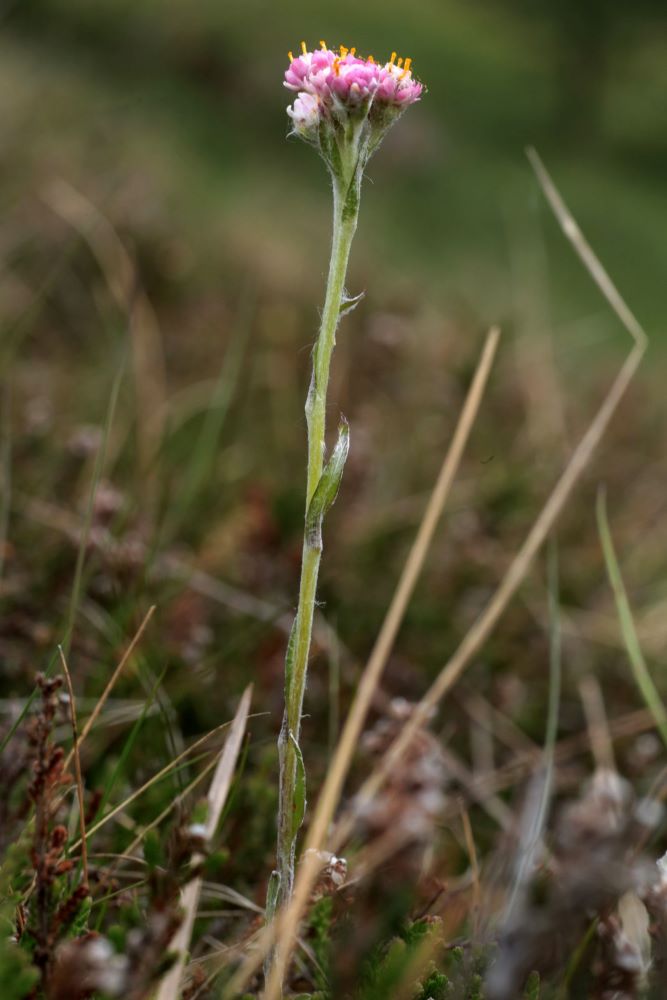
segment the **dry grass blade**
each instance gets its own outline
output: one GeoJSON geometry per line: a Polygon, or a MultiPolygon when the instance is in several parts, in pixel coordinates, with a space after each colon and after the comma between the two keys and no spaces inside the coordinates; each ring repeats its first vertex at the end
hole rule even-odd
{"type": "Polygon", "coordinates": [[[143,827],[140,832],[126,849],[121,859],[134,861],[138,860],[135,854],[137,849],[148,833],[160,825],[169,814],[189,796],[192,792],[210,773],[217,766],[218,760],[215,756],[190,783],[176,796],[170,801],[168,806],[159,813],[150,823],[143,827]]]}
{"type": "MultiPolygon", "coordinates": [[[[324,787],[318,800],[306,847],[322,841],[334,812],[375,691],[399,629],[431,543],[476,416],[490,372],[501,332],[497,327],[488,332],[480,360],[452,439],[400,578],[398,585],[359,685],[325,780],[324,787]]],[[[269,988],[277,990],[275,974],[269,988]]],[[[268,939],[276,931],[269,928],[266,933],[268,939]]],[[[282,976],[277,961],[273,969],[282,976]]],[[[247,961],[255,967],[255,956],[247,961]]],[[[307,891],[300,906],[306,905],[307,891]]],[[[243,967],[238,976],[245,975],[243,967]]],[[[282,918],[277,922],[282,926],[282,918]]]]}
{"type": "MultiPolygon", "coordinates": [[[[209,842],[216,831],[229,790],[246,727],[252,693],[252,685],[245,689],[212,780],[208,796],[208,812],[206,824],[206,838],[209,842]]],[[[202,878],[198,877],[190,882],[183,891],[181,901],[183,912],[183,921],[169,948],[178,952],[178,960],[160,984],[155,1000],[178,1000],[181,990],[181,979],[185,968],[186,954],[189,947],[202,886],[202,878]]]]}
{"type": "MultiPolygon", "coordinates": [[[[143,635],[148,624],[156,609],[154,604],[149,609],[125,652],[119,662],[83,729],[79,740],[78,747],[82,745],[95,724],[114,686],[132,655],[143,635]]],[[[72,750],[65,760],[64,767],[67,768],[72,758],[72,750]]]]}
{"type": "MultiPolygon", "coordinates": [[[[172,772],[186,758],[213,736],[233,723],[225,723],[201,737],[174,758],[139,788],[111,810],[92,826],[87,832],[88,839],[100,829],[142,795],[151,787],[172,772]]],[[[81,844],[80,839],[72,846],[72,850],[76,850],[81,844]]]]}
{"type": "Polygon", "coordinates": [[[75,697],[71,677],[62,646],[58,646],[58,650],[70,700],[70,713],[73,736],[73,745],[72,752],[74,757],[80,824],[82,852],[81,850],[81,858],[84,885],[88,885],[88,864],[87,843],[85,823],[85,809],[82,772],[81,768],[79,750],[80,742],[78,734],[75,697]]]}
{"type": "MultiPolygon", "coordinates": [[[[375,795],[419,730],[428,720],[432,712],[482,647],[524,579],[536,555],[553,527],[572,491],[589,462],[637,369],[646,349],[647,338],[640,325],[623,300],[577,226],[536,153],[530,150],[529,157],[561,227],[596,283],[634,340],[634,346],[625,360],[595,416],[571,456],[569,461],[493,596],[440,673],[375,771],[364,784],[358,798],[367,800],[375,795]]],[[[302,863],[291,904],[279,922],[281,941],[281,962],[286,962],[293,948],[300,919],[306,905],[316,872],[315,866],[302,863]]],[[[326,824],[317,824],[319,803],[308,842],[308,847],[324,847],[326,824]]],[[[275,973],[267,988],[266,1000],[276,1000],[280,992],[279,968],[276,962],[275,973]]],[[[338,827],[332,846],[335,851],[351,828],[353,819],[350,815],[338,827]]]]}
{"type": "Polygon", "coordinates": [[[575,219],[569,211],[535,148],[529,147],[526,154],[535,172],[544,193],[562,229],[594,281],[625,328],[639,345],[645,349],[647,342],[647,336],[640,324],[619,293],[610,277],[583,235],[575,219]]]}
{"type": "Polygon", "coordinates": [[[478,924],[481,907],[481,894],[480,867],[469,814],[466,808],[462,804],[461,817],[465,844],[470,864],[472,883],[472,904],[474,936],[476,938],[478,924]]]}
{"type": "Polygon", "coordinates": [[[579,691],[587,727],[592,755],[597,769],[604,769],[614,772],[616,768],[612,740],[607,719],[602,692],[599,683],[596,678],[589,674],[584,676],[579,684],[579,691]]]}

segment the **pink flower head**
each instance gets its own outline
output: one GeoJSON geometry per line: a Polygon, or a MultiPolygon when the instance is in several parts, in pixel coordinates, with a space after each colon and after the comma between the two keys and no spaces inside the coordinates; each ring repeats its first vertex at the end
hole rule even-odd
{"type": "Polygon", "coordinates": [[[330,165],[336,160],[335,147],[342,149],[343,133],[339,130],[351,120],[362,128],[355,130],[355,143],[361,143],[368,156],[376,148],[385,132],[406,107],[420,99],[424,87],[412,77],[410,59],[396,61],[396,52],[385,65],[377,64],[372,56],[365,58],[356,55],[356,50],[342,46],[336,51],[329,49],[323,41],[319,50],[308,51],[305,42],[301,42],[301,54],[296,58],[289,52],[290,62],[283,81],[286,88],[297,93],[294,103],[287,109],[297,134],[318,146],[330,165]],[[324,122],[330,127],[321,134],[319,126],[324,122]]]}
{"type": "Polygon", "coordinates": [[[377,89],[379,81],[379,67],[372,59],[366,60],[359,58],[343,49],[346,53],[344,57],[336,57],[333,63],[328,82],[330,90],[342,103],[355,107],[374,95],[377,89]]]}
{"type": "Polygon", "coordinates": [[[377,103],[388,104],[404,108],[420,99],[423,89],[422,84],[414,80],[411,70],[411,59],[395,61],[397,55],[393,52],[392,58],[380,71],[378,86],[375,99],[377,103]]]}
{"type": "Polygon", "coordinates": [[[295,59],[290,55],[290,65],[286,71],[284,85],[289,89],[297,91],[305,91],[321,97],[325,96],[331,69],[336,58],[334,53],[326,49],[309,52],[305,51],[305,43],[302,43],[303,55],[295,59]]]}

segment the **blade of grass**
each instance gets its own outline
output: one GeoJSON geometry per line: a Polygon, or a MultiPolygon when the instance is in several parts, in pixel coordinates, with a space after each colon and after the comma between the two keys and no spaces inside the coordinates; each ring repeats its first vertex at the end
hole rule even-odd
{"type": "Polygon", "coordinates": [[[472,914],[473,940],[477,940],[479,927],[479,921],[481,909],[481,895],[480,866],[471,823],[468,811],[461,802],[461,815],[466,851],[470,866],[472,885],[472,914]]]}
{"type": "Polygon", "coordinates": [[[599,918],[595,917],[590,923],[588,927],[575,949],[567,964],[561,987],[557,994],[556,1000],[568,1000],[571,996],[570,987],[587,949],[588,949],[592,942],[599,923],[599,918]]]}
{"type": "Polygon", "coordinates": [[[131,858],[147,834],[161,824],[164,819],[196,788],[213,769],[217,765],[219,757],[215,756],[202,770],[179,794],[172,799],[167,807],[147,825],[146,825],[125,850],[124,857],[131,858]]]}
{"type": "Polygon", "coordinates": [[[106,451],[125,368],[126,358],[124,352],[113,381],[103,428],[102,440],[95,459],[87,504],[82,527],[69,606],[67,614],[65,631],[62,645],[65,657],[69,654],[73,630],[81,595],[84,564],[92,523],[95,499],[99,482],[104,468],[106,451]]]}
{"type": "MultiPolygon", "coordinates": [[[[162,721],[161,733],[164,737],[168,753],[174,756],[178,755],[184,747],[184,743],[181,732],[178,726],[178,718],[171,699],[162,682],[165,675],[164,671],[158,676],[148,662],[139,659],[137,673],[140,680],[145,689],[155,701],[162,721]]],[[[182,790],[181,774],[179,770],[176,776],[182,790]]]]}
{"type": "MultiPolygon", "coordinates": [[[[215,834],[229,790],[246,727],[252,693],[252,685],[245,689],[211,783],[208,795],[208,813],[206,823],[206,840],[210,841],[215,834]]],[[[183,920],[169,947],[178,953],[178,959],[161,983],[155,1000],[179,1000],[181,989],[181,981],[185,967],[187,951],[189,947],[197,908],[201,892],[202,880],[201,875],[190,882],[183,891],[181,901],[183,912],[183,920]]]]}
{"type": "MultiPolygon", "coordinates": [[[[176,796],[172,799],[167,807],[142,829],[122,855],[116,855],[115,859],[108,869],[108,873],[110,878],[115,874],[122,861],[131,861],[136,863],[139,859],[133,855],[147,834],[160,825],[167,816],[184,801],[187,796],[192,792],[217,765],[220,754],[216,754],[205,766],[199,774],[176,796]]],[[[96,931],[101,931],[106,915],[106,906],[102,906],[96,924],[96,931]]],[[[104,898],[98,902],[104,902],[104,898]]],[[[196,760],[202,759],[199,756],[196,760]]]]}
{"type": "MultiPolygon", "coordinates": [[[[148,624],[157,608],[153,604],[148,610],[141,623],[108,682],[94,709],[83,728],[79,743],[79,749],[96,723],[111,692],[126,665],[130,659],[142,637],[148,624]]],[[[71,761],[73,750],[65,758],[64,766],[66,770],[71,761]]]]}
{"type": "MultiPolygon", "coordinates": [[[[195,750],[214,735],[232,724],[228,722],[217,727],[198,739],[175,758],[157,772],[146,782],[104,816],[87,831],[88,840],[113,818],[125,809],[151,787],[168,775],[195,750]]],[[[82,845],[80,840],[71,846],[70,850],[75,851],[82,845]]]]}
{"type": "Polygon", "coordinates": [[[103,813],[108,803],[119,776],[124,773],[126,763],[138,736],[142,726],[154,701],[158,687],[164,677],[167,668],[165,667],[160,677],[156,680],[152,690],[145,700],[141,713],[134,723],[124,742],[110,778],[105,784],[104,791],[98,807],[92,821],[93,825],[103,813]]]}
{"type": "Polygon", "coordinates": [[[635,681],[644,700],[655,720],[656,726],[667,747],[667,711],[653,680],[643,655],[612,537],[607,514],[605,492],[601,488],[598,492],[596,509],[599,533],[607,571],[614,595],[622,633],[635,681]]]}
{"type": "MultiPolygon", "coordinates": [[[[40,692],[40,689],[36,684],[27,698],[23,707],[3,738],[0,742],[0,754],[2,754],[26,716],[40,692]]],[[[45,677],[49,677],[53,671],[57,662],[57,653],[53,653],[46,668],[43,672],[45,677]]],[[[71,761],[71,757],[67,757],[67,762],[71,761]]]]}
{"type": "Polygon", "coordinates": [[[73,738],[73,750],[74,758],[81,838],[81,861],[83,876],[83,883],[88,886],[88,861],[85,816],[84,790],[79,751],[79,741],[77,721],[75,696],[71,677],[62,646],[57,646],[68,690],[70,702],[70,714],[73,738]]]}

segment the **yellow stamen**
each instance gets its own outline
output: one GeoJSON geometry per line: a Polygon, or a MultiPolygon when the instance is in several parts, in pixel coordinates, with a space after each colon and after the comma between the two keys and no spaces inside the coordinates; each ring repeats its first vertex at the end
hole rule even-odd
{"type": "Polygon", "coordinates": [[[324,40],[320,40],[320,45],[322,50],[325,51],[327,50],[327,46],[325,41],[324,40]]]}
{"type": "Polygon", "coordinates": [[[301,41],[301,49],[304,56],[307,54],[307,48],[306,43],[305,41],[301,41]]]}
{"type": "Polygon", "coordinates": [[[340,58],[344,58],[348,55],[349,51],[349,49],[342,45],[339,48],[340,54],[340,58]]]}
{"type": "Polygon", "coordinates": [[[341,61],[339,57],[335,57],[333,66],[336,77],[340,75],[340,61],[341,61]]]}
{"type": "Polygon", "coordinates": [[[410,74],[410,68],[412,60],[408,57],[405,61],[403,71],[398,79],[403,80],[410,74]]]}
{"type": "Polygon", "coordinates": [[[369,55],[367,59],[368,62],[372,64],[376,63],[375,62],[373,55],[369,55]]]}
{"type": "Polygon", "coordinates": [[[288,55],[290,63],[292,63],[294,60],[293,54],[291,50],[290,52],[289,50],[288,55]]]}
{"type": "Polygon", "coordinates": [[[350,50],[350,55],[355,56],[356,54],[356,47],[352,47],[350,50]]]}
{"type": "Polygon", "coordinates": [[[401,68],[403,64],[403,59],[402,57],[398,59],[397,64],[397,68],[401,68]]]}
{"type": "Polygon", "coordinates": [[[397,53],[396,52],[392,52],[390,62],[390,63],[392,66],[395,62],[397,57],[397,53]]]}

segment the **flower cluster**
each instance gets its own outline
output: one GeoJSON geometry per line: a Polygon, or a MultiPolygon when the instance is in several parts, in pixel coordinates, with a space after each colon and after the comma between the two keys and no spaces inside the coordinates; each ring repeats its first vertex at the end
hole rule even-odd
{"type": "Polygon", "coordinates": [[[323,41],[320,50],[308,51],[305,42],[301,42],[302,54],[296,58],[289,52],[290,64],[285,74],[285,87],[298,93],[293,105],[287,109],[295,131],[305,138],[312,138],[322,122],[345,124],[350,120],[368,119],[386,128],[406,107],[421,99],[423,85],[413,78],[410,59],[397,59],[396,53],[392,53],[391,59],[384,65],[377,63],[372,56],[365,58],[357,57],[356,50],[341,46],[338,51],[330,50],[323,41]]]}

